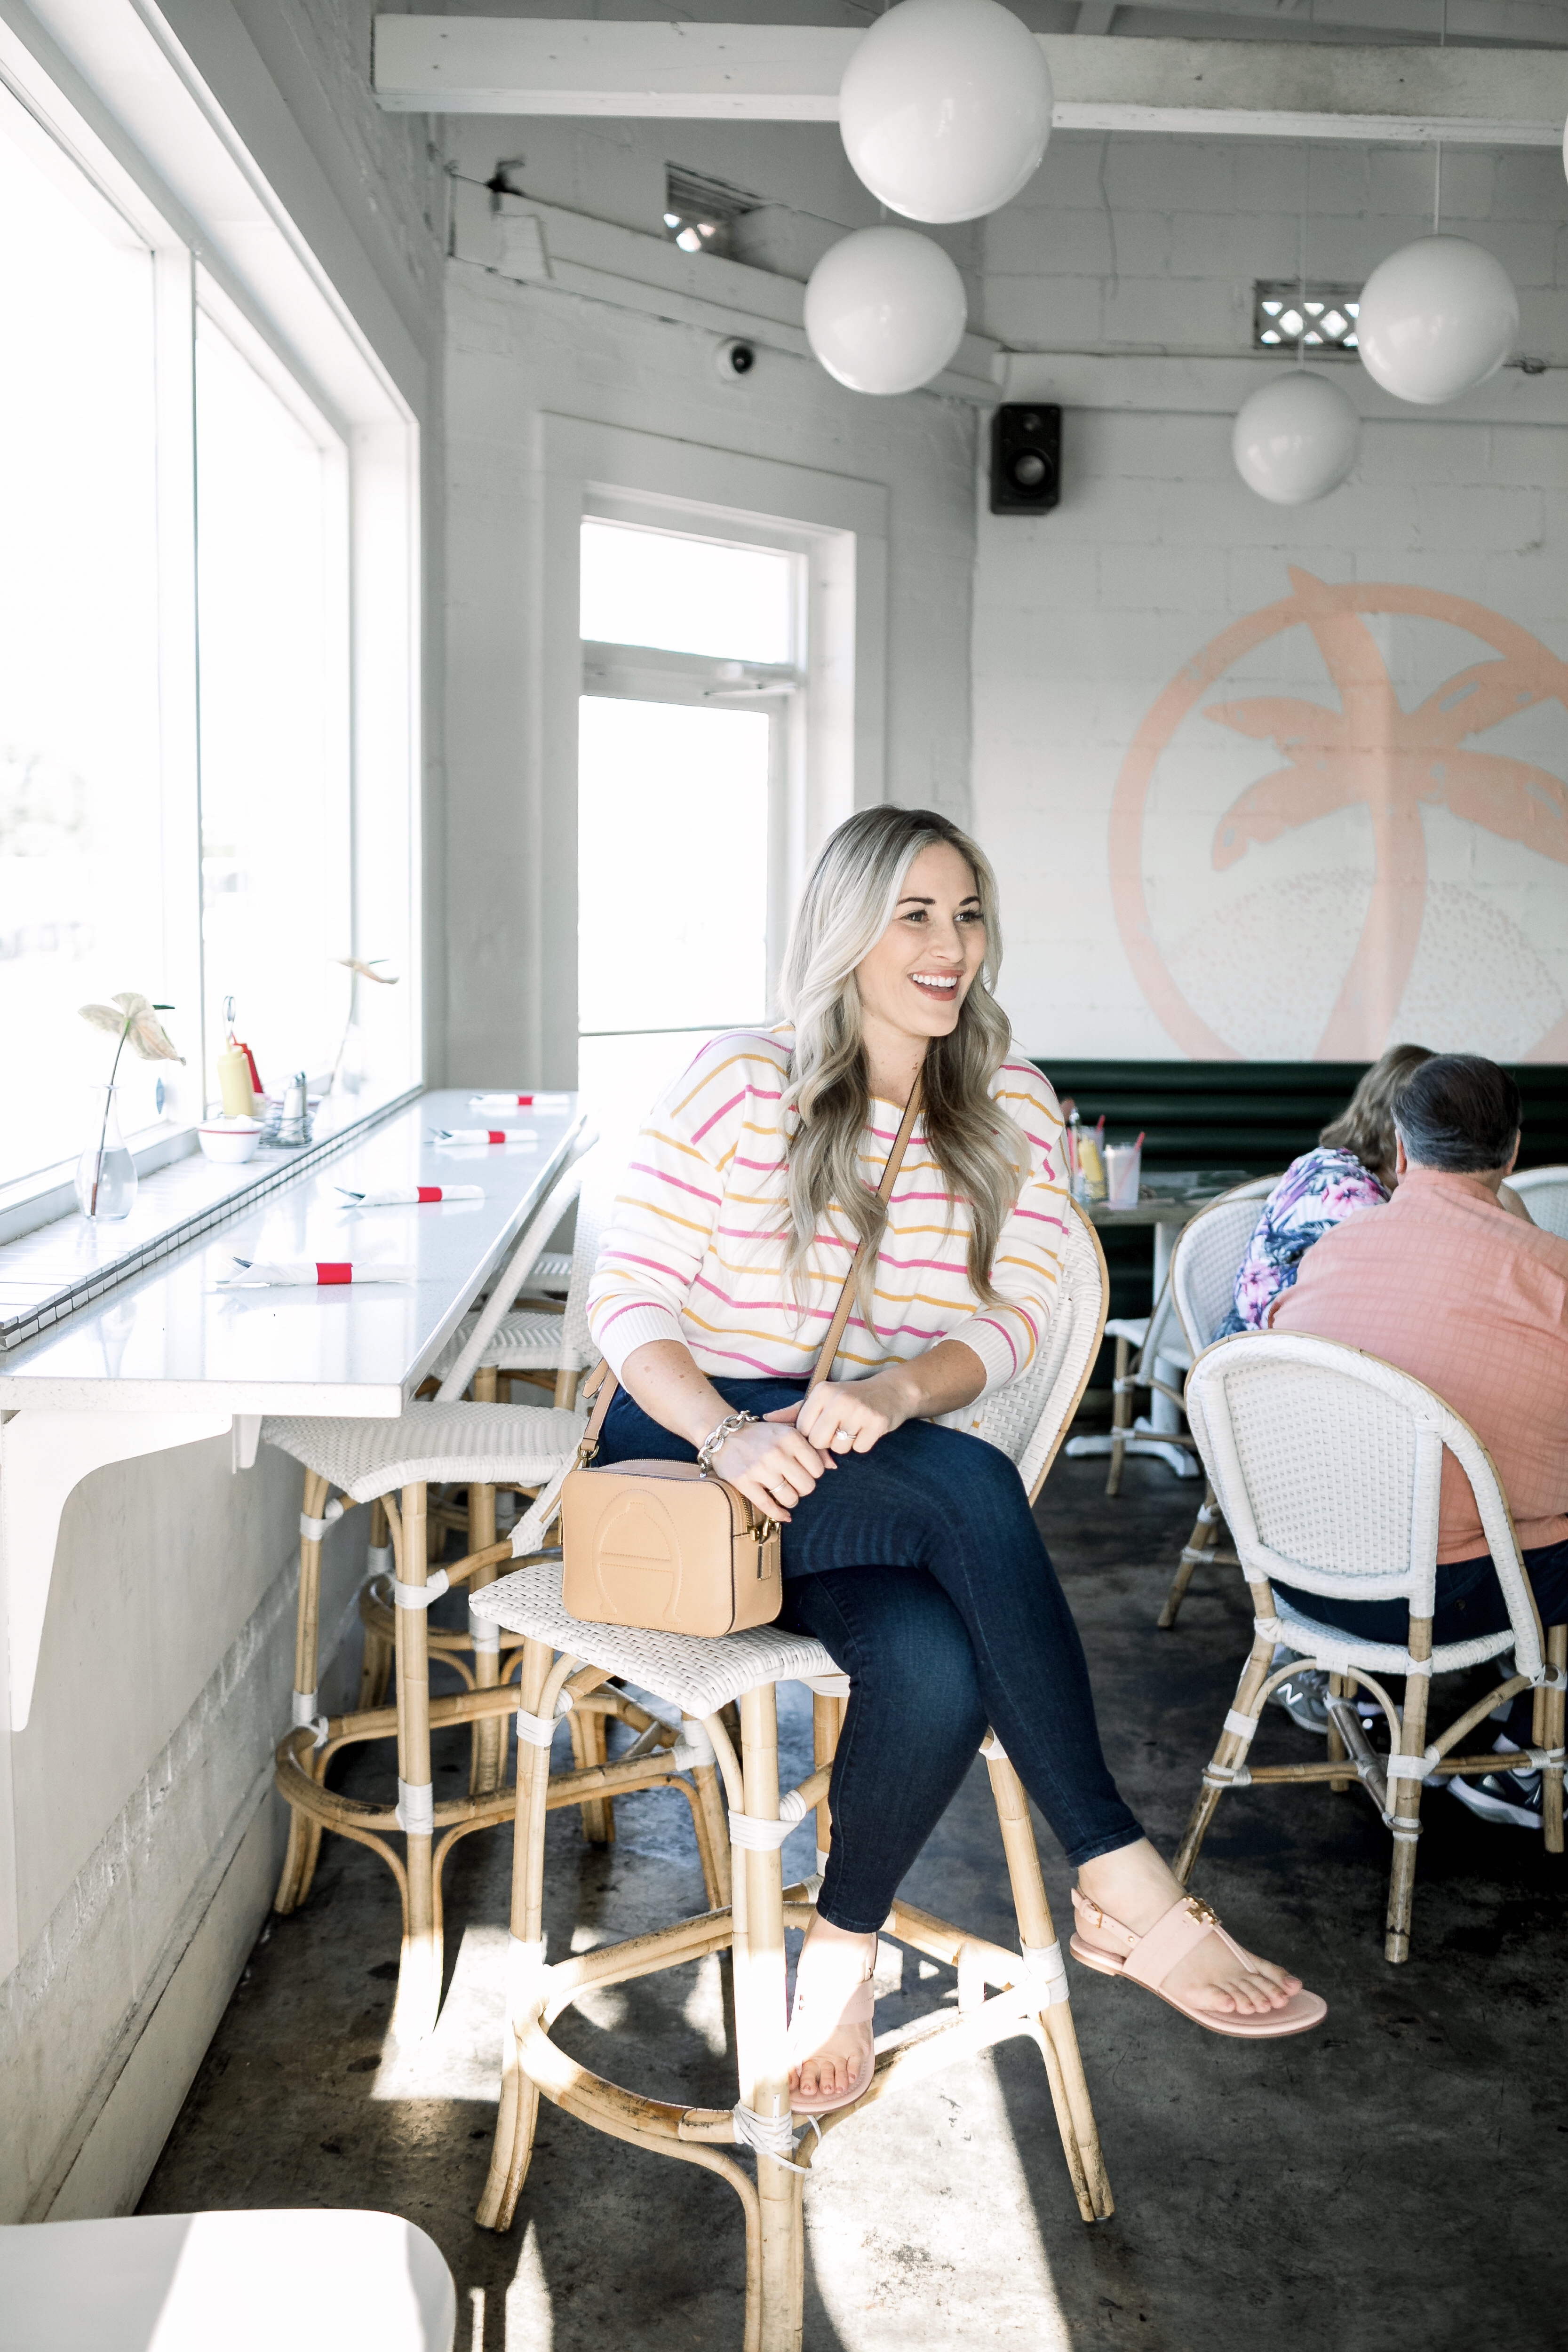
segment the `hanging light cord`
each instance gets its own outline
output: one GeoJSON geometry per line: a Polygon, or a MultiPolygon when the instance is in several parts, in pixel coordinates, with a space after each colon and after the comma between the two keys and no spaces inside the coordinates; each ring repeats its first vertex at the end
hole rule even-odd
{"type": "MultiPolygon", "coordinates": [[[[1436,143],[1435,157],[1435,175],[1432,232],[1435,236],[1439,234],[1442,194],[1443,144],[1440,141],[1436,143]]],[[[1442,0],[1439,39],[1439,48],[1446,48],[1447,26],[1447,0],[1442,0]]]]}
{"type": "Polygon", "coordinates": [[[1299,311],[1301,321],[1297,341],[1297,365],[1304,366],[1308,313],[1305,302],[1307,226],[1310,197],[1310,145],[1303,141],[1302,151],[1303,174],[1301,206],[1299,229],[1299,311]]]}

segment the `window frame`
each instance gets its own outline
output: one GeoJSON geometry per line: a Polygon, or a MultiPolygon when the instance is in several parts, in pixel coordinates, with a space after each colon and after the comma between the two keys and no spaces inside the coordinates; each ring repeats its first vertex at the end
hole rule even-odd
{"type": "Polygon", "coordinates": [[[536,876],[550,875],[552,887],[531,886],[537,1016],[530,1054],[550,1086],[577,1084],[578,708],[586,660],[579,629],[580,527],[586,516],[634,522],[729,541],[778,546],[803,555],[805,657],[802,725],[790,728],[789,773],[775,805],[768,924],[771,987],[792,908],[823,840],[847,815],[885,799],[886,626],[889,493],[883,484],[548,413],[540,418],[543,492],[539,626],[531,680],[541,722],[542,782],[536,876]]]}
{"type": "MultiPolygon", "coordinates": [[[[673,512],[657,501],[589,488],[584,494],[583,519],[626,523],[665,534],[775,551],[792,558],[791,661],[773,664],[581,637],[582,695],[705,707],[714,701],[760,711],[769,719],[768,902],[765,910],[765,992],[770,1003],[777,982],[794,898],[791,845],[793,819],[805,794],[811,714],[810,536],[763,519],[738,518],[722,525],[673,512]]],[[[736,1013],[737,1020],[764,1017],[764,1004],[736,1013]]],[[[579,1036],[633,1034],[580,1029],[579,1036]]]]}
{"type": "MultiPolygon", "coordinates": [[[[127,1137],[141,1175],[194,1154],[205,1106],[196,578],[195,356],[198,305],[284,396],[307,431],[311,412],[342,439],[346,486],[344,537],[351,954],[396,956],[400,987],[360,993],[361,1020],[376,1062],[349,1128],[380,1116],[424,1084],[421,751],[423,627],[419,397],[426,390],[424,362],[377,281],[356,285],[354,311],[330,283],[301,233],[214,104],[189,58],[158,34],[132,0],[99,0],[86,18],[68,0],[0,1],[0,88],[68,169],[74,169],[153,255],[158,446],[158,649],[166,979],[186,1053],[185,1069],[170,1065],[174,1115],[127,1137]]],[[[71,1213],[73,1161],[60,1161],[0,1184],[0,1244],[71,1213]]]]}

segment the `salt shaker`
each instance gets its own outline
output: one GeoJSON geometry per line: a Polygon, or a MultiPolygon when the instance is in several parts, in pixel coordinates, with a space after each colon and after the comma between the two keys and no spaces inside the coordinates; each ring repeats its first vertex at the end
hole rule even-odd
{"type": "Polygon", "coordinates": [[[277,1140],[281,1147],[307,1146],[311,1139],[308,1104],[306,1073],[301,1069],[289,1079],[286,1087],[277,1140]]]}

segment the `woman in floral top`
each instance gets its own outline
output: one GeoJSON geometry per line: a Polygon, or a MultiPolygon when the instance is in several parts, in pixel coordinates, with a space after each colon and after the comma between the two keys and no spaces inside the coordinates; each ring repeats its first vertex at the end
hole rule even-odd
{"type": "Polygon", "coordinates": [[[1392,1109],[1393,1097],[1411,1073],[1432,1056],[1430,1050],[1407,1044],[1392,1046],[1363,1076],[1343,1114],[1322,1129],[1318,1148],[1296,1159],[1268,1197],[1237,1278],[1233,1307],[1213,1334],[1214,1339],[1263,1327],[1274,1300],[1295,1283],[1304,1253],[1331,1227],[1360,1210],[1386,1202],[1394,1190],[1395,1145],[1392,1109]]]}

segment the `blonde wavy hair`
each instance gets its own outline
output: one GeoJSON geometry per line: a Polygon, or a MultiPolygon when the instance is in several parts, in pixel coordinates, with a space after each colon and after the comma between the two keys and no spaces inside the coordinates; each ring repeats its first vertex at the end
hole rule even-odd
{"type": "Polygon", "coordinates": [[[936,812],[884,805],[862,811],[837,828],[825,845],[802,897],[790,934],[780,985],[780,1008],[795,1028],[792,1066],[783,1097],[790,1225],[784,1263],[797,1291],[814,1237],[834,1212],[847,1223],[858,1244],[855,1292],[861,1314],[870,1321],[876,1256],[887,1219],[883,1205],[860,1174],[859,1151],[871,1101],[856,969],[891,923],[911,864],[924,849],[943,845],[956,849],[973,872],[986,938],[986,952],[950,1035],[932,1039],[924,1066],[923,1112],[927,1142],[950,1190],[971,1207],[968,1283],[981,1304],[995,1301],[991,1276],[1002,1230],[1029,1166],[1029,1146],[1021,1128],[992,1099],[988,1087],[1011,1045],[1011,1025],[992,993],[1002,954],[995,878],[988,861],[971,838],[936,812]]]}

